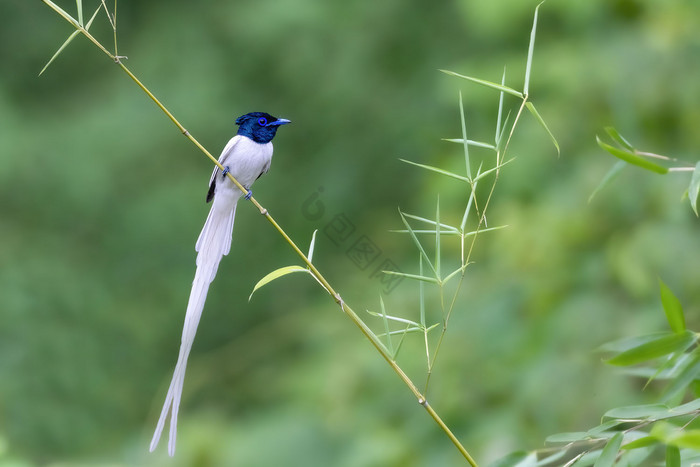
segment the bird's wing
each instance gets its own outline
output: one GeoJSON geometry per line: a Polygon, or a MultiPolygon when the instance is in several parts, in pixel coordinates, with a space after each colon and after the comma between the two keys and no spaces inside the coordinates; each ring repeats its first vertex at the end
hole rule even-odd
{"type": "MultiPolygon", "coordinates": [[[[218,160],[221,165],[225,165],[227,159],[232,152],[236,144],[240,141],[241,137],[239,134],[231,138],[223,150],[218,160]]],[[[213,199],[215,192],[216,181],[216,177],[220,170],[218,166],[215,166],[209,184],[209,188],[206,199],[207,204],[213,199]]]]}

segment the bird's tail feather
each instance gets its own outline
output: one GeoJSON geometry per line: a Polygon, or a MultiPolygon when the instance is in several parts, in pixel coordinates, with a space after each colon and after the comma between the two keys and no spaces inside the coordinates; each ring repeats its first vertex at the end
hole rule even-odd
{"type": "Polygon", "coordinates": [[[178,359],[171,382],[150,447],[150,451],[154,450],[158,444],[168,413],[171,412],[168,452],[170,456],[174,456],[177,428],[177,419],[188,358],[207,296],[209,285],[214,279],[222,256],[229,253],[236,205],[232,209],[220,210],[215,201],[196,244],[196,249],[198,253],[196,261],[197,267],[187,308],[178,359]]]}

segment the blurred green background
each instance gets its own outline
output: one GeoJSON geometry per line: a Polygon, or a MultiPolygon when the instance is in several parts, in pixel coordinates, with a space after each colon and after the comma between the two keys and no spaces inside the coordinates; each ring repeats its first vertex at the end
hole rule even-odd
{"type": "MultiPolygon", "coordinates": [[[[359,332],[309,277],[286,277],[246,299],[257,280],[274,268],[299,263],[290,249],[249,204],[238,209],[232,249],[212,286],[188,368],[181,411],[177,456],[170,461],[162,444],[153,455],[147,449],[177,356],[184,311],[194,271],[194,243],[208,211],[204,199],[212,166],[121,71],[84,38],[77,38],[40,79],[38,73],[72,29],[42,2],[0,2],[0,205],[0,465],[396,466],[459,465],[461,457],[359,332]]],[[[562,145],[559,159],[542,128],[526,115],[510,148],[517,159],[503,170],[490,211],[490,225],[508,224],[508,229],[481,237],[436,367],[429,400],[478,461],[485,463],[515,450],[542,447],[547,434],[587,429],[611,407],[654,401],[657,390],[605,366],[593,349],[605,341],[666,328],[657,293],[659,275],[684,302],[691,330],[698,329],[697,220],[682,197],[689,175],[658,176],[630,167],[589,204],[587,198],[614,161],[594,144],[604,125],[614,125],[638,147],[695,162],[700,144],[700,3],[689,1],[551,0],[542,6],[530,89],[533,100],[562,145]]],[[[317,0],[192,2],[174,1],[118,2],[119,53],[129,57],[125,62],[210,151],[216,155],[235,131],[235,116],[259,109],[294,121],[277,134],[272,170],[255,185],[255,196],[303,247],[319,228],[315,260],[346,301],[380,330],[382,324],[362,311],[378,308],[382,284],[351,261],[345,250],[363,234],[404,271],[416,272],[416,255],[407,238],[387,232],[401,226],[396,207],[430,218],[439,193],[444,219],[457,223],[464,203],[463,185],[402,164],[398,157],[456,169],[462,163],[462,147],[440,140],[461,135],[457,93],[462,90],[470,138],[491,140],[496,116],[496,93],[437,72],[441,68],[496,81],[507,65],[508,84],[520,89],[535,1],[331,2],[317,0]],[[336,246],[322,231],[339,214],[357,227],[349,242],[336,246]],[[325,209],[317,220],[307,214],[312,199],[325,209]]],[[[384,297],[389,312],[416,319],[416,287],[405,281],[384,297]]],[[[425,375],[418,337],[410,339],[399,361],[419,384],[425,375]]],[[[109,46],[112,32],[102,16],[91,30],[109,46]]],[[[99,3],[86,1],[86,15],[99,3]]],[[[74,13],[74,1],[60,4],[74,13]]]]}

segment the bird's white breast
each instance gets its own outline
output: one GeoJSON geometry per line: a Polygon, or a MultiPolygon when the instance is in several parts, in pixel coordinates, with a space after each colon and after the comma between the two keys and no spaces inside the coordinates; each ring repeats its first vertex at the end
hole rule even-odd
{"type": "MultiPolygon", "coordinates": [[[[222,165],[229,168],[231,174],[245,187],[249,188],[258,177],[269,169],[273,151],[272,143],[257,143],[248,137],[237,135],[228,142],[219,159],[222,165]]],[[[223,180],[219,170],[216,187],[215,198],[225,198],[242,196],[242,192],[226,176],[223,180]]]]}

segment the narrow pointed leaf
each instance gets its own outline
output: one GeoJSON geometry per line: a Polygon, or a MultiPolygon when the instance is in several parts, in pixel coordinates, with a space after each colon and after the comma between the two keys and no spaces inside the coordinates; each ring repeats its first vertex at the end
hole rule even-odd
{"type": "Polygon", "coordinates": [[[420,324],[410,320],[385,314],[385,312],[380,313],[369,310],[366,311],[373,316],[394,321],[399,322],[413,326],[421,328],[420,324]]]}
{"type": "Polygon", "coordinates": [[[526,102],[526,106],[527,108],[545,130],[550,138],[557,151],[558,155],[560,155],[560,148],[558,143],[552,132],[551,132],[546,123],[537,110],[532,102],[526,102]]]}
{"type": "Polygon", "coordinates": [[[609,126],[605,128],[606,133],[615,141],[629,151],[634,152],[635,148],[613,127],[609,126]]]}
{"type": "Polygon", "coordinates": [[[695,334],[689,331],[679,333],[668,334],[655,340],[651,341],[625,351],[605,362],[613,365],[622,366],[632,365],[664,356],[677,352],[682,352],[695,342],[696,338],[695,334]]]}
{"type": "Polygon", "coordinates": [[[671,415],[668,406],[661,404],[645,404],[647,405],[642,405],[622,407],[615,408],[608,411],[603,415],[606,417],[627,420],[636,420],[652,418],[653,419],[665,418],[671,415]]]}
{"type": "MultiPolygon", "coordinates": [[[[466,139],[469,146],[481,147],[482,148],[494,150],[496,149],[495,145],[479,141],[466,139]]],[[[444,138],[441,140],[448,142],[456,143],[460,144],[464,144],[464,138],[444,138]]]]}
{"type": "Polygon", "coordinates": [[[661,441],[657,437],[653,436],[646,436],[637,439],[626,444],[621,447],[627,450],[632,450],[641,448],[653,445],[658,443],[661,441]]]}
{"type": "Polygon", "coordinates": [[[80,25],[83,25],[83,17],[82,0],[76,0],[78,16],[78,21],[80,25]]]}
{"type": "Polygon", "coordinates": [[[690,184],[688,190],[688,196],[692,209],[698,217],[698,208],[697,206],[698,196],[700,192],[700,160],[696,165],[692,175],[690,184]]]}
{"type": "Polygon", "coordinates": [[[397,345],[395,352],[393,356],[394,359],[398,358],[398,355],[402,347],[403,342],[406,335],[409,331],[409,330],[408,326],[401,334],[401,336],[397,345]]]}
{"type": "Polygon", "coordinates": [[[510,159],[492,168],[480,173],[477,177],[475,177],[473,181],[477,181],[495,171],[499,170],[506,165],[515,160],[514,156],[513,158],[510,159]]]}
{"type": "Polygon", "coordinates": [[[82,32],[79,30],[75,30],[58,49],[51,58],[42,69],[39,74],[40,77],[43,73],[50,65],[68,45],[75,37],[82,32]]]}
{"type": "Polygon", "coordinates": [[[540,2],[537,6],[535,10],[528,51],[523,92],[526,97],[529,93],[529,84],[531,69],[532,61],[534,53],[534,49],[536,33],[537,25],[538,13],[540,6],[545,2],[540,2]]]}
{"type": "MultiPolygon", "coordinates": [[[[404,213],[405,216],[412,219],[424,222],[430,224],[434,226],[436,225],[436,221],[418,216],[406,213],[404,213]]],[[[456,232],[460,232],[458,228],[441,222],[439,227],[442,229],[448,230],[456,232]]],[[[413,230],[416,231],[418,230],[413,230]]]]}
{"type": "Polygon", "coordinates": [[[638,155],[631,152],[613,147],[601,141],[597,135],[596,139],[599,146],[614,156],[631,164],[659,174],[665,174],[668,172],[668,168],[656,164],[638,155]]]}
{"type": "Polygon", "coordinates": [[[476,78],[469,76],[462,75],[451,71],[445,70],[438,70],[446,74],[464,79],[507,93],[515,96],[522,99],[524,94],[516,90],[506,86],[492,82],[476,78]]]}
{"type": "Polygon", "coordinates": [[[314,251],[316,236],[318,229],[315,229],[312,235],[312,237],[309,248],[308,256],[309,262],[312,262],[313,255],[314,251]]]}
{"type": "Polygon", "coordinates": [[[436,275],[439,280],[441,277],[441,246],[440,242],[441,238],[440,221],[440,212],[439,195],[437,199],[436,212],[436,221],[435,226],[436,228],[435,233],[436,237],[435,250],[435,263],[436,275]]]}
{"type": "Polygon", "coordinates": [[[281,277],[292,273],[299,272],[304,272],[310,274],[309,270],[303,267],[299,266],[289,266],[280,268],[271,272],[265,276],[255,285],[251,294],[249,297],[249,301],[257,290],[267,284],[281,277]]]}
{"type": "MultiPolygon", "coordinates": [[[[497,147],[500,140],[500,135],[502,131],[502,117],[504,94],[503,90],[499,94],[499,103],[498,108],[496,129],[494,141],[495,144],[494,149],[497,147]]],[[[504,67],[502,76],[501,85],[504,86],[505,84],[506,68],[504,67]]]]}
{"type": "Polygon", "coordinates": [[[590,203],[597,193],[601,190],[617,177],[622,170],[628,164],[623,160],[618,160],[611,168],[606,174],[598,185],[591,194],[588,199],[588,203],[590,203]]]}
{"type": "Polygon", "coordinates": [[[436,278],[419,275],[404,273],[396,271],[385,270],[387,271],[381,271],[385,274],[394,275],[404,277],[408,279],[421,281],[426,282],[435,283],[435,284],[439,283],[436,278]]]}
{"type": "Polygon", "coordinates": [[[412,228],[401,211],[399,211],[401,218],[413,241],[416,246],[420,252],[430,268],[435,275],[436,279],[438,279],[437,271],[433,265],[430,261],[422,245],[414,233],[412,228]]]}
{"type": "Polygon", "coordinates": [[[383,319],[385,330],[387,341],[387,346],[390,354],[394,359],[394,351],[393,347],[389,328],[388,319],[385,308],[385,303],[384,305],[383,299],[380,294],[380,305],[382,313],[381,315],[383,319]]]}
{"type": "MultiPolygon", "coordinates": [[[[462,138],[464,142],[468,140],[466,131],[466,127],[462,95],[460,90],[459,94],[460,114],[461,122],[462,138]]],[[[471,164],[470,164],[468,144],[463,144],[464,149],[465,161],[467,177],[470,179],[472,178],[471,171],[471,164]]]]}
{"type": "Polygon", "coordinates": [[[608,442],[603,449],[601,454],[595,462],[594,467],[612,467],[614,464],[620,448],[623,438],[623,433],[618,431],[608,442]]]}
{"type": "Polygon", "coordinates": [[[402,159],[398,159],[406,163],[432,171],[463,181],[469,182],[470,180],[466,177],[461,176],[448,171],[431,166],[410,161],[402,159]]]}
{"type": "Polygon", "coordinates": [[[685,321],[682,306],[678,299],[663,281],[659,277],[660,293],[662,303],[667,319],[672,330],[677,333],[683,333],[686,329],[685,321]]]}
{"type": "Polygon", "coordinates": [[[466,267],[467,266],[463,267],[460,267],[455,270],[446,277],[443,279],[442,283],[445,284],[447,283],[453,278],[459,274],[463,272],[466,267]]]}
{"type": "Polygon", "coordinates": [[[680,449],[676,446],[666,446],[666,467],[681,467],[681,462],[680,449]]]}

